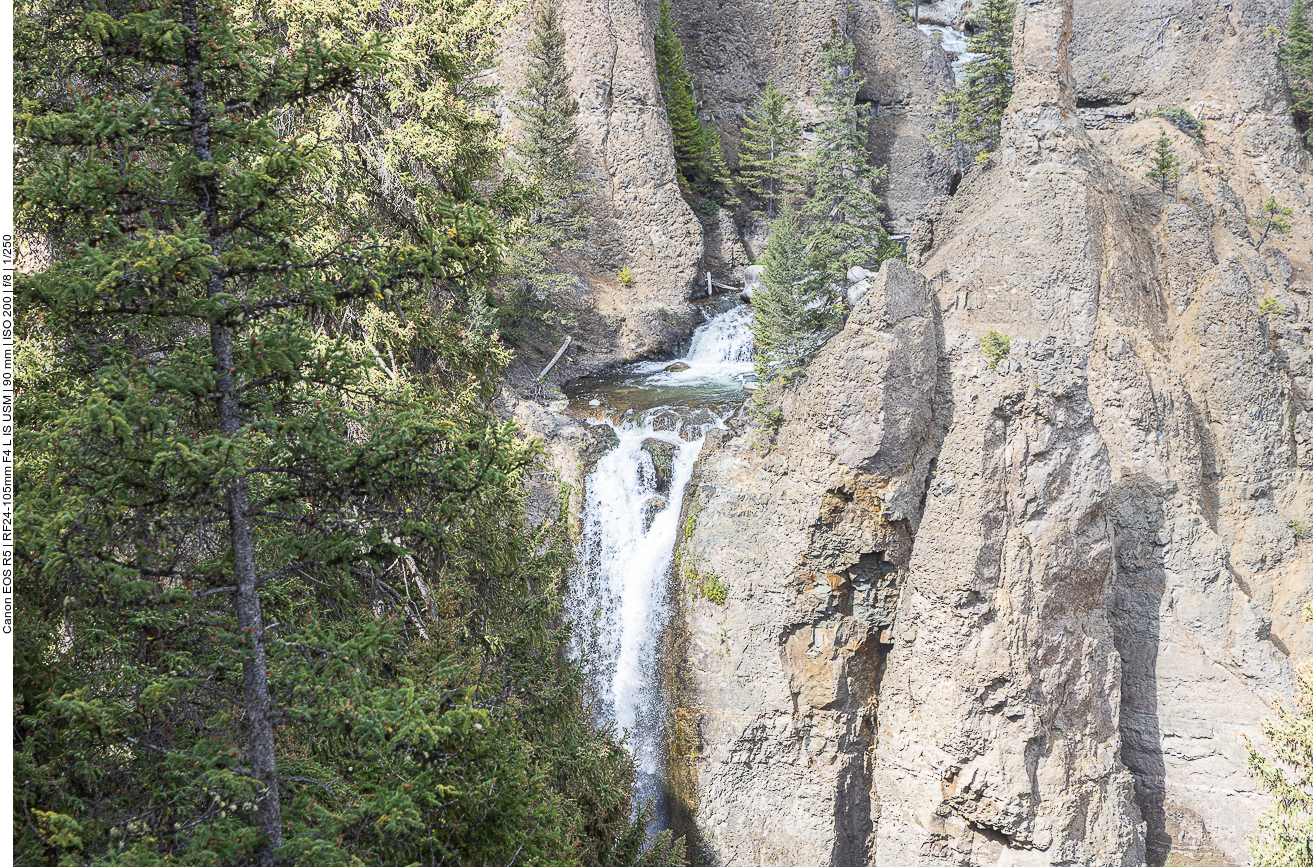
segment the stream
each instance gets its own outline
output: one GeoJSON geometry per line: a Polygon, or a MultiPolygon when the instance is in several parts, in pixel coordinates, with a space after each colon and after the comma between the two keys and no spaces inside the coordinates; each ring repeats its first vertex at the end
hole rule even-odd
{"type": "Polygon", "coordinates": [[[574,625],[573,655],[581,661],[598,703],[599,715],[625,733],[638,767],[637,803],[651,799],[656,809],[653,831],[667,826],[663,774],[668,703],[662,693],[659,646],[671,610],[668,580],[683,494],[708,430],[723,424],[748,396],[744,386],[752,381],[751,307],[740,305],[714,317],[694,332],[687,353],[676,362],[639,362],[604,375],[582,378],[566,385],[571,415],[614,428],[618,442],[596,464],[585,481],[585,505],[577,571],[566,596],[566,611],[574,625]]]}

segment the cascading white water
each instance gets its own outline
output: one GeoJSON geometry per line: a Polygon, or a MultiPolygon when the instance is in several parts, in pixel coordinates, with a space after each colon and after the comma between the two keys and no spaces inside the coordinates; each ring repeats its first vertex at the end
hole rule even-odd
{"type": "Polygon", "coordinates": [[[968,60],[976,56],[968,51],[968,38],[965,33],[946,26],[923,24],[918,24],[918,28],[924,33],[933,37],[937,36],[945,52],[952,56],[952,67],[956,82],[961,84],[963,68],[968,60]]]}
{"type": "MultiPolygon", "coordinates": [[[[667,703],[662,695],[659,662],[660,638],[669,616],[668,579],[683,494],[710,423],[702,422],[694,429],[654,430],[653,421],[704,400],[709,387],[735,394],[751,370],[750,308],[738,307],[711,320],[695,332],[682,371],[665,371],[670,362],[636,364],[619,380],[627,393],[647,387],[662,394],[664,403],[620,424],[602,420],[617,430],[618,444],[599,460],[586,479],[585,513],[579,555],[580,568],[567,595],[567,612],[574,624],[574,653],[581,659],[598,698],[602,715],[626,733],[639,768],[638,798],[655,800],[659,824],[664,824],[661,777],[667,703]],[[669,459],[668,475],[658,476],[654,453],[669,459]]],[[[608,391],[592,390],[581,396],[607,398],[608,391]]]]}

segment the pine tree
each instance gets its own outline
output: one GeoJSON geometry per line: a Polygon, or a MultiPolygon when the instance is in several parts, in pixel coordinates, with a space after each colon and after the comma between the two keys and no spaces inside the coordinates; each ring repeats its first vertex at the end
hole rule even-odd
{"type": "Polygon", "coordinates": [[[427,863],[567,865],[642,861],[643,819],[631,817],[632,764],[614,739],[595,738],[583,715],[576,672],[565,661],[556,592],[570,547],[563,534],[522,532],[522,474],[534,454],[490,408],[508,354],[428,308],[431,287],[486,283],[499,255],[489,209],[476,202],[437,202],[422,244],[346,232],[332,250],[305,242],[302,218],[317,214],[315,138],[279,131],[381,67],[376,50],[346,41],[288,51],[238,10],[199,0],[145,0],[132,6],[23,2],[16,63],[33,82],[16,116],[16,201],[22,231],[51,239],[59,254],[45,270],[20,276],[15,290],[24,349],[17,452],[18,630],[15,666],[15,844],[22,863],[254,864],[427,863]],[[410,335],[400,355],[360,337],[395,328],[410,335]]]}
{"type": "Polygon", "coordinates": [[[1296,121],[1305,132],[1306,144],[1313,143],[1313,131],[1309,130],[1310,121],[1313,117],[1313,31],[1308,18],[1310,7],[1310,0],[1294,0],[1286,37],[1279,50],[1279,56],[1286,69],[1293,99],[1292,112],[1296,121]]]}
{"type": "Polygon", "coordinates": [[[1174,187],[1179,178],[1179,170],[1180,160],[1176,155],[1170,139],[1164,130],[1160,134],[1150,159],[1150,168],[1144,177],[1160,187],[1161,193],[1167,193],[1174,187]]]}
{"type": "Polygon", "coordinates": [[[576,280],[554,261],[560,252],[580,248],[588,223],[582,199],[588,187],[579,178],[577,102],[571,95],[565,53],[565,34],[561,24],[559,6],[555,0],[544,0],[533,15],[533,35],[528,47],[529,62],[524,86],[518,91],[519,102],[511,106],[522,125],[516,148],[536,206],[518,227],[508,257],[509,302],[498,318],[504,324],[529,312],[542,316],[541,306],[553,291],[561,291],[576,280]]]}
{"type": "Polygon", "coordinates": [[[737,198],[733,196],[731,176],[719,134],[713,125],[707,121],[700,121],[702,130],[703,143],[702,147],[703,161],[698,174],[698,190],[703,196],[721,206],[731,207],[739,203],[737,198]]]}
{"type": "Polygon", "coordinates": [[[656,65],[660,87],[673,137],[677,166],[686,183],[693,183],[704,160],[705,139],[681,42],[675,30],[669,0],[661,0],[658,21],[654,36],[656,65]]]}
{"type": "Polygon", "coordinates": [[[561,26],[559,4],[553,0],[542,0],[533,16],[533,33],[527,52],[529,58],[525,83],[518,92],[519,102],[512,104],[512,110],[520,121],[521,130],[516,147],[531,181],[541,190],[543,203],[538,210],[538,221],[578,223],[571,200],[586,187],[579,181],[577,114],[580,107],[570,93],[568,69],[565,56],[565,33],[561,26]]]}
{"type": "Polygon", "coordinates": [[[964,81],[952,90],[940,96],[939,107],[945,115],[931,138],[937,143],[951,149],[961,145],[977,156],[991,152],[999,146],[1003,115],[1011,99],[1014,78],[1011,52],[1013,28],[1016,12],[1016,0],[985,0],[976,16],[981,28],[968,39],[968,50],[973,56],[963,66],[964,81]]]}
{"type": "Polygon", "coordinates": [[[654,48],[659,82],[673,137],[676,162],[681,188],[687,196],[696,203],[703,200],[719,204],[732,204],[729,188],[729,172],[718,133],[710,123],[700,118],[682,45],[675,30],[669,0],[660,0],[658,26],[654,34],[654,48]]]}
{"type": "Polygon", "coordinates": [[[754,370],[763,383],[785,380],[797,372],[821,345],[823,332],[836,318],[828,297],[828,277],[811,266],[811,252],[797,216],[792,207],[786,203],[779,216],[771,225],[770,239],[763,263],[762,285],[752,298],[753,318],[750,326],[754,340],[754,370]]]}
{"type": "Polygon", "coordinates": [[[1285,218],[1293,215],[1293,208],[1281,205],[1272,195],[1262,206],[1258,217],[1251,221],[1251,225],[1262,230],[1262,234],[1255,246],[1256,250],[1260,249],[1270,233],[1274,232],[1279,235],[1288,235],[1292,228],[1289,222],[1285,218]]]}
{"type": "Polygon", "coordinates": [[[771,82],[755,101],[742,126],[737,170],[740,183],[762,203],[767,219],[773,219],[778,212],[780,200],[797,182],[799,170],[799,149],[801,137],[801,127],[797,114],[789,108],[784,94],[771,82]]]}
{"type": "Polygon", "coordinates": [[[1263,721],[1262,730],[1271,750],[1270,758],[1247,742],[1249,773],[1276,804],[1259,819],[1257,830],[1247,841],[1252,867],[1308,867],[1313,864],[1313,671],[1306,664],[1298,669],[1293,704],[1278,704],[1275,717],[1263,721]]]}
{"type": "Polygon", "coordinates": [[[811,251],[811,266],[839,280],[853,265],[876,265],[886,254],[887,235],[880,224],[883,205],[874,188],[885,176],[887,168],[873,166],[868,162],[867,137],[868,107],[856,101],[865,79],[852,69],[856,50],[836,33],[820,58],[821,92],[818,102],[822,117],[815,150],[808,163],[811,179],[810,195],[801,212],[808,218],[806,235],[811,251]]]}

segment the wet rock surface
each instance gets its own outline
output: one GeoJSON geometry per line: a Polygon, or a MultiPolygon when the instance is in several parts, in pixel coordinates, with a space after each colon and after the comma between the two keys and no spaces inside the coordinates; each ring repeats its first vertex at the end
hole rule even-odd
{"type": "Polygon", "coordinates": [[[671,482],[673,477],[673,463],[678,447],[666,441],[649,438],[644,440],[641,445],[642,452],[648,456],[651,464],[655,490],[661,494],[669,494],[671,482]]]}

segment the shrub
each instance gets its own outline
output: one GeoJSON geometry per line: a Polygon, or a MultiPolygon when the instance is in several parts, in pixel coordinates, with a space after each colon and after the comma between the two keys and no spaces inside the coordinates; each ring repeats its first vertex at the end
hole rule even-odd
{"type": "Polygon", "coordinates": [[[617,282],[626,288],[632,288],[636,283],[636,276],[631,268],[625,267],[620,270],[617,275],[617,282]]]}
{"type": "Polygon", "coordinates": [[[1264,298],[1254,312],[1261,316],[1281,316],[1286,312],[1284,307],[1274,298],[1264,298]]]}
{"type": "Polygon", "coordinates": [[[991,330],[980,339],[980,345],[983,352],[989,360],[988,366],[990,370],[996,369],[998,362],[1008,355],[1010,348],[1010,337],[995,330],[991,330]]]}
{"type": "Polygon", "coordinates": [[[1296,519],[1292,519],[1288,522],[1287,527],[1292,530],[1296,540],[1302,540],[1307,536],[1310,528],[1307,521],[1296,519]]]}
{"type": "Polygon", "coordinates": [[[704,577],[702,586],[703,594],[706,599],[714,604],[722,606],[726,604],[728,592],[726,585],[723,582],[716,574],[712,573],[704,577]]]}
{"type": "Polygon", "coordinates": [[[1179,107],[1160,108],[1154,116],[1160,117],[1166,120],[1182,132],[1193,137],[1197,140],[1202,140],[1204,124],[1200,121],[1187,109],[1179,107]]]}
{"type": "Polygon", "coordinates": [[[1255,246],[1256,251],[1260,249],[1270,233],[1274,232],[1278,235],[1288,235],[1291,230],[1290,222],[1285,218],[1293,215],[1293,208],[1279,204],[1273,195],[1262,205],[1257,218],[1251,221],[1251,225],[1262,230],[1262,234],[1255,246]]]}

